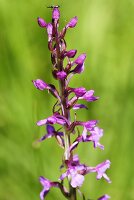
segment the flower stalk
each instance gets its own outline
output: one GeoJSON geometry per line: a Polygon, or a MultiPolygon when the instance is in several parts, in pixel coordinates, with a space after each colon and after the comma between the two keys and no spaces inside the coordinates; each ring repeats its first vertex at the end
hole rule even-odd
{"type": "MultiPolygon", "coordinates": [[[[73,49],[71,50],[67,50],[67,45],[65,39],[66,34],[69,28],[74,28],[76,25],[78,20],[76,16],[72,18],[64,28],[59,32],[59,26],[60,12],[58,6],[52,6],[52,23],[47,23],[43,18],[38,18],[38,25],[47,31],[48,39],[48,48],[51,54],[52,70],[52,74],[54,78],[58,81],[59,85],[59,90],[54,85],[45,83],[42,79],[32,80],[35,87],[40,90],[47,90],[56,98],[56,102],[52,109],[53,114],[47,118],[39,121],[37,123],[38,126],[46,126],[46,134],[37,141],[42,142],[48,138],[55,137],[58,144],[64,151],[63,154],[62,164],[60,168],[64,168],[64,171],[59,178],[59,181],[51,181],[41,176],[39,180],[43,187],[43,189],[40,194],[40,199],[44,200],[46,196],[52,187],[59,188],[64,197],[69,200],[77,200],[77,190],[81,191],[80,188],[84,182],[85,175],[92,173],[97,173],[96,177],[99,181],[102,177],[109,183],[111,182],[109,178],[105,172],[110,166],[110,162],[108,159],[95,167],[91,167],[80,163],[79,156],[74,154],[74,149],[76,149],[80,143],[84,143],[86,142],[93,143],[94,148],[99,148],[104,150],[104,146],[100,144],[99,140],[103,135],[103,129],[97,127],[98,120],[92,120],[84,122],[77,120],[77,116],[75,113],[75,121],[72,121],[70,114],[70,109],[77,110],[87,108],[84,104],[76,103],[82,99],[91,102],[95,101],[99,99],[99,97],[94,96],[94,90],[86,90],[84,87],[74,88],[69,87],[70,80],[76,74],[81,74],[84,70],[84,63],[86,58],[86,54],[84,53],[80,55],[75,59],[73,58],[76,56],[77,50],[73,49]],[[76,139],[72,142],[71,138],[72,134],[76,134],[76,139]],[[64,179],[67,179],[68,183],[68,189],[64,185],[64,179]],[[78,129],[79,125],[83,127],[83,131],[81,134],[78,129]],[[60,127],[57,131],[53,125],[58,124],[60,127]],[[66,66],[64,66],[64,60],[68,61],[67,62],[66,66]],[[70,94],[74,96],[70,98],[70,94]],[[62,127],[63,132],[60,131],[62,127]]],[[[107,195],[103,195],[98,199],[104,200],[108,200],[110,197],[107,195]]],[[[86,199],[84,195],[82,193],[83,199],[86,199]]]]}
{"type": "MultiPolygon", "coordinates": [[[[70,111],[71,110],[67,109],[67,103],[68,99],[66,95],[66,84],[65,80],[59,80],[59,82],[60,88],[59,86],[61,101],[62,114],[68,121],[69,125],[71,124],[70,119],[70,111]]],[[[71,144],[70,143],[70,135],[67,130],[67,126],[65,124],[64,127],[64,140],[65,144],[64,151],[64,159],[65,161],[70,159],[70,153],[69,149],[71,144]]],[[[61,59],[60,61],[60,56],[61,54],[58,42],[58,39],[56,39],[56,45],[58,46],[57,51],[57,56],[59,55],[57,64],[58,68],[58,69],[62,71],[63,69],[63,63],[61,59]]],[[[71,200],[76,200],[76,189],[71,186],[70,181],[69,182],[69,189],[70,187],[69,195],[68,199],[71,200]]]]}

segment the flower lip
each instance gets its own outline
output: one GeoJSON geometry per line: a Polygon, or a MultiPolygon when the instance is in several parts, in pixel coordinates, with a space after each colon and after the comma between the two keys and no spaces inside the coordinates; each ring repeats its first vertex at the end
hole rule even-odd
{"type": "Polygon", "coordinates": [[[71,185],[73,188],[80,187],[81,187],[84,181],[84,177],[86,169],[86,166],[82,164],[80,164],[79,159],[77,155],[73,156],[72,160],[71,160],[66,163],[68,166],[68,167],[67,171],[60,176],[60,180],[63,180],[65,177],[70,176],[71,178],[71,185]]]}
{"type": "Polygon", "coordinates": [[[103,150],[104,150],[104,146],[99,143],[100,138],[103,136],[103,129],[97,128],[99,127],[95,127],[91,130],[90,131],[91,134],[88,138],[88,140],[93,142],[94,144],[94,148],[98,147],[103,150]]]}
{"type": "Polygon", "coordinates": [[[99,180],[99,178],[100,180],[103,176],[104,178],[108,183],[112,183],[111,182],[110,178],[106,175],[105,171],[109,168],[110,168],[110,166],[111,162],[108,160],[105,161],[99,164],[95,167],[88,167],[87,171],[88,173],[92,172],[96,172],[97,174],[96,178],[99,180]]]}

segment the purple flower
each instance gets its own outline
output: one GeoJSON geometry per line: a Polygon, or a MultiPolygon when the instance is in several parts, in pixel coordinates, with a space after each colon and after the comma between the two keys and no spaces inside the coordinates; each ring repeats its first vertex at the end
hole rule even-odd
{"type": "Polygon", "coordinates": [[[56,7],[54,7],[52,14],[52,19],[57,20],[60,18],[60,12],[58,8],[56,7]]]}
{"type": "Polygon", "coordinates": [[[44,19],[43,19],[39,17],[38,16],[37,20],[40,27],[45,28],[47,27],[47,24],[44,19]]]}
{"type": "Polygon", "coordinates": [[[66,26],[66,29],[70,28],[74,28],[76,26],[78,19],[76,15],[74,18],[72,18],[66,26]]]}
{"type": "Polygon", "coordinates": [[[73,160],[68,162],[68,164],[67,162],[68,167],[67,171],[60,176],[60,180],[66,179],[64,178],[66,177],[70,177],[71,179],[71,185],[73,188],[80,187],[81,187],[84,181],[84,173],[86,169],[86,166],[79,163],[79,159],[77,155],[75,155],[74,157],[73,155],[73,160]]]}
{"type": "Polygon", "coordinates": [[[96,127],[91,130],[90,131],[91,134],[88,138],[88,140],[93,141],[94,145],[94,148],[98,147],[103,150],[104,150],[104,146],[99,143],[100,138],[103,136],[103,129],[101,129],[97,127],[96,127]]]}
{"type": "Polygon", "coordinates": [[[50,191],[51,187],[59,187],[59,183],[57,182],[52,182],[49,180],[41,176],[39,179],[39,180],[43,187],[43,189],[40,194],[40,199],[43,200],[44,200],[49,191],[50,191]]]}
{"type": "Polygon", "coordinates": [[[84,126],[84,129],[82,135],[77,137],[75,141],[74,141],[70,147],[70,151],[71,151],[77,147],[80,142],[93,142],[94,144],[94,148],[98,147],[103,150],[104,150],[104,146],[99,143],[100,136],[101,138],[103,135],[103,129],[99,129],[98,127],[92,128],[92,131],[89,132],[92,134],[88,135],[87,134],[87,130],[84,126]]]}
{"type": "Polygon", "coordinates": [[[104,195],[97,199],[100,200],[107,200],[111,198],[109,195],[106,194],[104,195]]]}
{"type": "Polygon", "coordinates": [[[103,177],[110,183],[110,179],[108,177],[105,173],[105,172],[110,166],[110,162],[111,161],[107,160],[104,162],[100,164],[95,167],[89,167],[83,164],[80,164],[79,159],[77,155],[75,155],[72,160],[67,162],[67,164],[68,168],[67,168],[66,172],[61,175],[60,180],[62,180],[66,177],[70,177],[71,179],[71,186],[75,188],[77,187],[81,187],[84,181],[84,175],[89,174],[87,173],[97,172],[97,179],[101,179],[103,175],[103,177]]]}
{"type": "Polygon", "coordinates": [[[68,88],[69,93],[74,92],[76,96],[75,96],[68,101],[68,107],[71,108],[72,108],[77,101],[77,100],[82,99],[83,99],[89,102],[93,101],[97,101],[95,100],[99,99],[99,97],[93,96],[94,92],[94,90],[85,91],[87,90],[83,87],[78,87],[80,88],[68,88]]]}
{"type": "Polygon", "coordinates": [[[73,91],[78,99],[83,99],[89,102],[93,101],[97,101],[96,100],[100,98],[95,96],[94,95],[94,90],[85,91],[87,90],[83,87],[78,87],[80,88],[69,88],[71,91],[72,93],[73,91]]]}
{"type": "Polygon", "coordinates": [[[37,124],[39,126],[40,126],[47,124],[57,124],[64,125],[67,121],[65,118],[58,113],[54,113],[54,115],[42,120],[38,121],[37,124]]]}
{"type": "Polygon", "coordinates": [[[45,90],[46,89],[50,91],[52,95],[58,99],[60,98],[58,92],[55,87],[54,85],[45,83],[43,80],[39,79],[35,80],[32,81],[35,87],[40,90],[45,90]]]}
{"type": "Polygon", "coordinates": [[[62,80],[64,80],[67,76],[66,72],[62,71],[60,71],[56,73],[56,75],[57,79],[62,80]]]}
{"type": "Polygon", "coordinates": [[[69,50],[71,51],[67,51],[65,54],[65,56],[69,57],[67,58],[72,58],[76,55],[77,51],[78,50],[69,50]]]}
{"type": "Polygon", "coordinates": [[[95,178],[100,179],[103,177],[104,177],[107,182],[110,183],[111,183],[111,181],[107,175],[106,175],[105,171],[109,168],[110,168],[110,166],[111,162],[108,160],[104,161],[103,163],[99,164],[95,167],[88,167],[87,171],[88,173],[92,172],[96,172],[97,173],[97,177],[95,178]]]}
{"type": "Polygon", "coordinates": [[[37,89],[41,90],[48,89],[46,90],[50,89],[50,86],[46,83],[40,79],[36,79],[38,80],[34,80],[32,81],[34,85],[37,89]]]}
{"type": "Polygon", "coordinates": [[[48,138],[55,137],[58,143],[61,147],[64,147],[64,141],[62,137],[63,136],[63,132],[59,132],[55,130],[53,126],[49,125],[46,126],[47,134],[46,134],[38,141],[42,141],[48,138]]]}

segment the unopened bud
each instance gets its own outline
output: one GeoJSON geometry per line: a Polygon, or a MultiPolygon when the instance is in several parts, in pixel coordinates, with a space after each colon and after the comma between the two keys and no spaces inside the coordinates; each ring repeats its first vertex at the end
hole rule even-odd
{"type": "Polygon", "coordinates": [[[76,15],[74,18],[72,18],[66,26],[66,28],[74,28],[76,26],[78,19],[76,15]]]}
{"type": "Polygon", "coordinates": [[[38,16],[37,21],[40,27],[44,28],[48,25],[47,24],[44,19],[43,19],[39,17],[38,16]]]}

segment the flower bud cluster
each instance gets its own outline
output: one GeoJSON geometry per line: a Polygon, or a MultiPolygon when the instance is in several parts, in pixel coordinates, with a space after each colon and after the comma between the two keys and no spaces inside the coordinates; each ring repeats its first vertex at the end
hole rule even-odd
{"type": "MultiPolygon", "coordinates": [[[[46,83],[42,80],[38,79],[32,81],[35,87],[40,90],[47,90],[56,98],[56,102],[52,110],[53,111],[52,115],[45,119],[40,120],[37,122],[37,126],[46,126],[46,134],[37,141],[41,142],[49,138],[54,137],[59,145],[64,150],[64,154],[61,167],[64,171],[59,178],[59,181],[55,182],[49,180],[41,176],[40,181],[43,187],[43,189],[40,194],[41,200],[44,200],[46,196],[52,187],[58,187],[61,191],[65,198],[72,200],[72,199],[77,200],[76,191],[81,187],[87,174],[93,173],[97,174],[96,178],[99,179],[103,178],[109,183],[111,182],[109,178],[106,173],[106,171],[110,166],[110,162],[111,161],[107,160],[99,164],[94,167],[89,166],[80,163],[78,155],[74,155],[74,150],[78,147],[79,143],[83,143],[87,142],[92,143],[94,148],[99,148],[104,151],[104,146],[100,143],[100,139],[103,135],[103,130],[97,126],[98,122],[97,120],[92,120],[84,122],[82,121],[78,121],[75,116],[75,121],[71,121],[70,110],[72,109],[76,110],[84,108],[87,109],[87,106],[77,102],[82,99],[88,102],[96,101],[100,98],[94,95],[94,90],[86,90],[84,87],[74,88],[69,87],[70,79],[76,74],[81,74],[84,70],[84,65],[86,57],[85,52],[75,58],[77,51],[76,49],[67,50],[67,45],[65,39],[66,34],[68,29],[76,26],[78,20],[76,16],[71,19],[63,29],[59,32],[59,26],[60,12],[58,6],[54,6],[52,12],[52,23],[48,23],[43,19],[39,17],[37,20],[40,27],[46,30],[48,37],[48,48],[51,54],[52,70],[52,75],[59,83],[60,86],[58,90],[54,85],[46,83]],[[67,178],[70,187],[65,189],[64,185],[64,179],[67,178]],[[81,126],[83,129],[82,133],[79,132],[77,128],[81,126]],[[72,142],[71,138],[72,134],[76,136],[75,140],[72,142]],[[60,126],[57,131],[54,126],[56,123],[60,126]],[[67,63],[65,67],[63,63],[67,63]]],[[[110,198],[108,195],[104,195],[98,199],[102,200],[106,200],[110,198]]]]}

